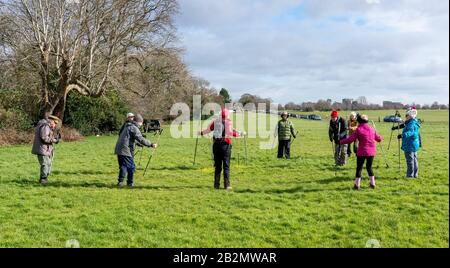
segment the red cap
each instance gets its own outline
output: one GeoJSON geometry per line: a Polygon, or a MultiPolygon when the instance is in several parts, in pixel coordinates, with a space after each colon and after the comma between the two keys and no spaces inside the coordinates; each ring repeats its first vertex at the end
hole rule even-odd
{"type": "Polygon", "coordinates": [[[221,112],[222,118],[223,119],[228,119],[229,117],[229,110],[225,108],[223,108],[221,112]]]}
{"type": "Polygon", "coordinates": [[[337,118],[338,116],[338,112],[336,111],[332,111],[331,116],[333,118],[337,118]]]}

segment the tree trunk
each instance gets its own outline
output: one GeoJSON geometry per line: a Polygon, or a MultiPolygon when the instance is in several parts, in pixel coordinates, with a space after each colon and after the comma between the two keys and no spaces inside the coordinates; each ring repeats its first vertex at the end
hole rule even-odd
{"type": "Polygon", "coordinates": [[[62,124],[65,110],[67,98],[67,94],[64,94],[64,96],[60,98],[58,102],[52,112],[52,115],[57,116],[61,121],[62,124]]]}

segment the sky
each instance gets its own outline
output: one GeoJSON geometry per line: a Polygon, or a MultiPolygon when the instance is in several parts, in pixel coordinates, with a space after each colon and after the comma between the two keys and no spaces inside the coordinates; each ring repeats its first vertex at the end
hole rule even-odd
{"type": "Polygon", "coordinates": [[[320,99],[331,99],[338,102],[345,98],[356,99],[360,96],[365,96],[369,103],[382,104],[383,100],[398,101],[408,104],[430,104],[435,101],[448,105],[449,95],[449,2],[445,0],[225,0],[218,1],[204,0],[180,0],[180,13],[176,19],[181,45],[185,50],[183,57],[193,75],[206,79],[217,89],[226,87],[235,101],[245,92],[273,99],[277,103],[316,101],[320,99]]]}

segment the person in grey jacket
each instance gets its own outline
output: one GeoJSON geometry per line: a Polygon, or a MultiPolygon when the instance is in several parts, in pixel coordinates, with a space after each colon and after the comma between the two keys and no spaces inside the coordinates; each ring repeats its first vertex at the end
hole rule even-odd
{"type": "Polygon", "coordinates": [[[138,114],[132,122],[127,122],[119,136],[115,149],[115,154],[118,156],[119,170],[118,186],[120,187],[124,186],[124,179],[127,174],[127,185],[131,188],[134,184],[134,175],[135,169],[134,156],[135,144],[136,142],[144,146],[155,148],[157,148],[157,144],[153,144],[148,140],[144,138],[139,129],[143,125],[143,120],[142,116],[138,114]]]}
{"type": "Polygon", "coordinates": [[[60,135],[55,135],[54,132],[59,122],[60,121],[58,117],[50,115],[47,119],[43,119],[39,121],[35,129],[34,141],[32,148],[32,154],[37,155],[38,160],[40,165],[40,177],[39,181],[42,185],[48,183],[48,176],[50,175],[52,166],[54,148],[53,145],[59,143],[60,135]]]}

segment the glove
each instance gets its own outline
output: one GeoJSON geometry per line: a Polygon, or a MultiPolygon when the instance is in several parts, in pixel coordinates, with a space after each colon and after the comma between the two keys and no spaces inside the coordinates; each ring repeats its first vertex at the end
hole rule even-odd
{"type": "Polygon", "coordinates": [[[398,140],[402,139],[402,135],[401,134],[397,136],[397,139],[400,139],[398,140]]]}
{"type": "Polygon", "coordinates": [[[54,141],[55,144],[58,144],[60,142],[61,138],[61,133],[57,133],[56,137],[54,141]]]}
{"type": "Polygon", "coordinates": [[[392,130],[403,129],[405,126],[405,124],[399,124],[401,125],[392,127],[392,130]]]}

